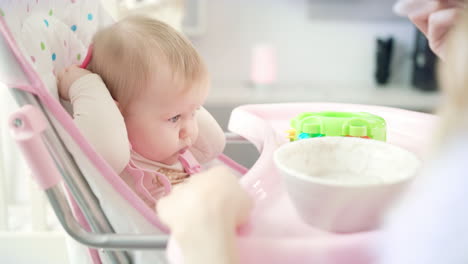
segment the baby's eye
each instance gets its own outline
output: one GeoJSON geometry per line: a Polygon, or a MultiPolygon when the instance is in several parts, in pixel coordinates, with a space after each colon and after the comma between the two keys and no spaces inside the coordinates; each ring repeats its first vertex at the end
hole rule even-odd
{"type": "Polygon", "coordinates": [[[167,120],[170,122],[175,123],[180,119],[181,115],[179,115],[181,114],[177,115],[167,120]]]}

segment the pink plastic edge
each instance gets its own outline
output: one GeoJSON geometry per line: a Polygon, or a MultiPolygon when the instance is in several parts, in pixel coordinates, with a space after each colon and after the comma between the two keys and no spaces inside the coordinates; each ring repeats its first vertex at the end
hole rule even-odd
{"type": "MultiPolygon", "coordinates": [[[[69,199],[71,203],[72,209],[73,212],[78,221],[86,231],[90,232],[91,230],[90,226],[88,222],[84,216],[82,210],[81,210],[73,196],[69,190],[66,186],[66,191],[69,199]]],[[[92,248],[88,248],[88,251],[94,264],[102,264],[99,254],[97,250],[92,248]]]]}
{"type": "Polygon", "coordinates": [[[228,166],[233,169],[239,173],[243,175],[247,173],[248,171],[248,169],[241,165],[236,162],[224,154],[220,154],[218,157],[218,159],[228,166]]]}
{"type": "Polygon", "coordinates": [[[80,68],[86,69],[89,64],[91,60],[92,55],[93,45],[91,44],[88,48],[87,53],[85,58],[80,66],[80,68]]]}
{"type": "Polygon", "coordinates": [[[41,134],[46,129],[48,124],[41,112],[35,107],[31,105],[25,105],[9,117],[9,124],[10,128],[13,132],[13,137],[22,150],[23,154],[30,165],[30,166],[34,168],[32,175],[42,190],[48,189],[58,184],[62,179],[60,174],[54,162],[45,145],[42,141],[41,134]],[[14,127],[14,119],[20,119],[24,120],[23,126],[20,128],[14,127]]]}

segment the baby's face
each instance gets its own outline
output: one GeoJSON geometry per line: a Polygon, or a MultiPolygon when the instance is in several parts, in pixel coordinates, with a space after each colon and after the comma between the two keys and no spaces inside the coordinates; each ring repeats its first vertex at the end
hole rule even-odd
{"type": "Polygon", "coordinates": [[[134,151],[148,159],[166,164],[171,165],[177,162],[180,155],[182,153],[194,143],[198,135],[197,111],[205,101],[208,91],[207,87],[187,87],[185,90],[180,87],[174,87],[175,85],[170,78],[161,78],[157,81],[154,81],[141,95],[131,102],[123,114],[125,121],[129,138],[134,151]]]}

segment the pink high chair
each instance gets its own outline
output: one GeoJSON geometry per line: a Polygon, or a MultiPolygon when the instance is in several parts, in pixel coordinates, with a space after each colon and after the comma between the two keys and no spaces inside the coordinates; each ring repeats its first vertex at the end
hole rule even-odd
{"type": "MultiPolygon", "coordinates": [[[[165,250],[169,239],[168,254],[170,263],[181,263],[181,256],[175,244],[170,239],[167,228],[160,223],[158,216],[135,195],[112,169],[93,149],[81,134],[68,113],[59,102],[53,73],[69,64],[82,62],[93,33],[99,28],[113,22],[97,1],[86,0],[68,1],[17,0],[0,2],[0,89],[9,88],[20,107],[11,117],[9,125],[27,161],[32,169],[34,178],[46,194],[55,213],[68,235],[84,247],[74,243],[73,263],[167,263],[165,250]],[[59,30],[51,32],[47,31],[51,26],[59,30]],[[31,37],[37,33],[37,38],[31,37]]],[[[429,138],[421,137],[420,131],[431,131],[437,119],[432,115],[384,107],[325,103],[304,103],[296,104],[247,105],[239,107],[232,112],[229,127],[228,140],[246,140],[255,145],[261,154],[253,167],[248,171],[223,155],[218,160],[243,175],[240,181],[256,202],[249,223],[239,232],[238,243],[242,263],[277,263],[368,264],[373,263],[373,246],[380,232],[376,231],[353,234],[333,234],[308,226],[301,221],[294,210],[273,164],[272,156],[275,149],[287,142],[285,131],[289,128],[289,119],[303,111],[363,111],[373,113],[386,119],[388,128],[388,142],[401,146],[418,154],[422,154],[429,138]]]]}

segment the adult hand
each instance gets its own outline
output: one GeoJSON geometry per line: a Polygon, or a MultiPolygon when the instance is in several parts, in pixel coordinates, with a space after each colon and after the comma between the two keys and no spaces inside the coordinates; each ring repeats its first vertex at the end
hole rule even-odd
{"type": "Polygon", "coordinates": [[[400,0],[394,7],[395,12],[398,14],[408,16],[408,17],[428,39],[430,47],[442,60],[445,56],[444,46],[445,46],[448,33],[453,26],[456,20],[461,8],[464,8],[466,4],[463,0],[400,0]]]}
{"type": "Polygon", "coordinates": [[[238,256],[236,248],[236,227],[247,220],[252,204],[250,197],[240,184],[237,177],[224,167],[217,167],[194,175],[184,183],[175,186],[169,195],[161,199],[157,205],[157,211],[162,221],[171,229],[171,233],[181,250],[185,264],[197,264],[208,263],[231,264],[238,263],[238,256]]]}

